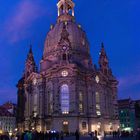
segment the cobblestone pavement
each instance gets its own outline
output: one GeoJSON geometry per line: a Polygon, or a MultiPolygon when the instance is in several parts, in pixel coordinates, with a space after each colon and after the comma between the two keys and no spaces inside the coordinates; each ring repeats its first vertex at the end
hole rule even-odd
{"type": "MultiPolygon", "coordinates": [[[[101,140],[136,140],[135,137],[133,137],[127,138],[129,137],[125,138],[118,138],[106,137],[108,138],[98,139],[101,140]]],[[[88,136],[84,136],[86,137],[80,137],[80,140],[92,140],[92,138],[88,136]]],[[[67,137],[65,138],[63,139],[65,140],[75,140],[75,137],[67,137]]]]}

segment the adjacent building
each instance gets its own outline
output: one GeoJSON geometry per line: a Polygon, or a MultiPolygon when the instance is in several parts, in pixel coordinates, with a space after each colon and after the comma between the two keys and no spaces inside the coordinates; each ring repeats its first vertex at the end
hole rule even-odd
{"type": "Polygon", "coordinates": [[[136,100],[134,101],[135,103],[135,120],[136,118],[135,123],[136,121],[135,125],[136,123],[135,127],[136,129],[139,128],[140,128],[140,100],[136,100]]]}
{"type": "Polygon", "coordinates": [[[118,101],[119,115],[120,125],[120,129],[123,131],[135,131],[139,126],[140,128],[140,100],[135,101],[129,98],[130,99],[126,99],[120,100],[118,101]]]}
{"type": "Polygon", "coordinates": [[[9,101],[5,103],[0,107],[2,107],[12,114],[12,115],[16,116],[16,111],[17,111],[16,107],[17,105],[9,101]]]}
{"type": "Polygon", "coordinates": [[[9,134],[13,132],[15,130],[16,126],[16,117],[13,115],[15,114],[13,114],[7,110],[7,109],[2,106],[0,106],[0,133],[8,132],[9,134]]]}
{"type": "Polygon", "coordinates": [[[44,49],[43,56],[40,62],[39,69],[38,71],[37,69],[32,50],[32,46],[30,49],[26,61],[25,66],[25,70],[24,74],[19,81],[17,85],[18,91],[18,112],[17,117],[19,129],[25,130],[34,129],[38,130],[38,131],[55,130],[67,132],[75,132],[77,128],[81,133],[85,133],[97,130],[98,132],[102,133],[105,131],[109,132],[111,131],[118,130],[119,124],[118,116],[117,95],[117,88],[118,82],[114,76],[110,67],[109,66],[109,60],[106,53],[103,43],[102,42],[101,49],[99,59],[99,67],[95,67],[92,61],[90,53],[90,48],[88,40],[85,31],[81,27],[81,25],[78,25],[75,20],[74,11],[75,3],[71,0],[59,0],[57,4],[58,10],[58,15],[56,24],[51,26],[49,33],[47,35],[44,45],[44,49]]]}
{"type": "Polygon", "coordinates": [[[134,102],[130,99],[123,99],[125,100],[120,100],[118,101],[119,115],[120,125],[120,129],[126,131],[133,131],[133,130],[135,126],[135,111],[134,102]]]}

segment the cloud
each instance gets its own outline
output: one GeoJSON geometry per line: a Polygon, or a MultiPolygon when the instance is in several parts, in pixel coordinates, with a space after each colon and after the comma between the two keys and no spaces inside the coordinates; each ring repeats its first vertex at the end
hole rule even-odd
{"type": "Polygon", "coordinates": [[[45,11],[42,6],[35,2],[31,1],[23,0],[16,6],[14,11],[6,20],[4,26],[4,34],[7,39],[11,42],[16,42],[23,39],[27,38],[27,35],[28,37],[30,31],[29,29],[32,25],[34,21],[36,21],[40,17],[46,14],[45,11]]]}

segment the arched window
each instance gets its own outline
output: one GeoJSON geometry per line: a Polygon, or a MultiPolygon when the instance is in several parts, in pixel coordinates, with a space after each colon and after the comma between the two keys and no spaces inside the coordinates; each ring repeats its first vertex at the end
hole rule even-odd
{"type": "Polygon", "coordinates": [[[34,116],[37,116],[35,115],[37,111],[37,102],[38,96],[37,98],[37,93],[34,93],[33,98],[33,106],[34,116]]]}
{"type": "Polygon", "coordinates": [[[52,92],[48,91],[48,97],[49,101],[48,99],[49,104],[48,105],[48,111],[50,115],[53,111],[53,96],[52,92]]]}
{"type": "Polygon", "coordinates": [[[96,92],[95,94],[96,98],[95,96],[96,100],[96,112],[97,116],[101,116],[101,112],[100,101],[100,97],[99,92],[96,92]]]}
{"type": "Polygon", "coordinates": [[[79,95],[79,112],[82,113],[83,113],[84,109],[83,111],[83,94],[80,90],[79,95]]]}
{"type": "Polygon", "coordinates": [[[97,92],[95,93],[96,99],[96,103],[100,103],[100,97],[99,92],[97,92]]]}
{"type": "Polygon", "coordinates": [[[61,108],[62,114],[68,114],[69,112],[69,88],[67,84],[63,84],[61,87],[61,108]]]}

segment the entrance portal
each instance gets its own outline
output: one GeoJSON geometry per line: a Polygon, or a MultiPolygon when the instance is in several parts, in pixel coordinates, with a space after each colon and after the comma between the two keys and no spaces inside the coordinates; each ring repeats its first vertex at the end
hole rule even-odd
{"type": "Polygon", "coordinates": [[[64,121],[63,124],[63,131],[64,133],[68,133],[69,131],[69,125],[68,121],[64,121]]]}

